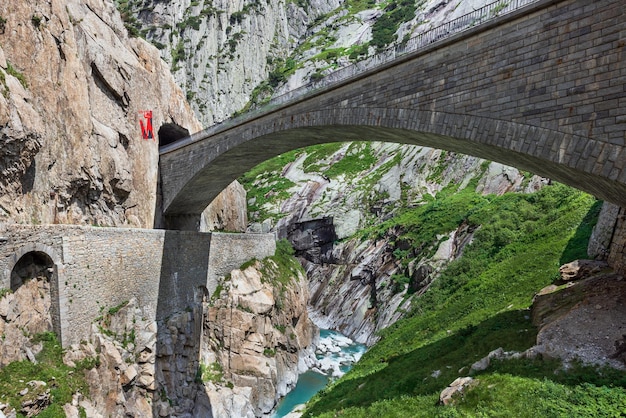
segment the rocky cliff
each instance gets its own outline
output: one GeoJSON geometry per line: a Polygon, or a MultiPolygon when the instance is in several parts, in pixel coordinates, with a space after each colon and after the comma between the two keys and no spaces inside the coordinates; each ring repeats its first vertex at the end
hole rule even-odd
{"type": "Polygon", "coordinates": [[[288,266],[275,259],[260,261],[240,270],[235,270],[223,281],[209,306],[204,325],[203,349],[201,355],[202,373],[214,417],[246,417],[265,416],[271,412],[279,399],[295,386],[299,374],[309,367],[314,359],[314,344],[319,332],[308,318],[307,303],[309,296],[306,277],[294,259],[288,266]]]}
{"type": "Polygon", "coordinates": [[[144,36],[160,49],[162,58],[170,64],[177,81],[186,92],[187,97],[199,118],[207,126],[223,121],[235,113],[263,103],[273,94],[280,94],[315,80],[339,68],[364,59],[389,45],[404,41],[417,34],[483,6],[488,0],[467,0],[460,2],[433,0],[414,2],[387,2],[340,0],[261,1],[257,0],[201,0],[147,1],[132,0],[121,3],[128,28],[144,36]]]}
{"type": "Polygon", "coordinates": [[[53,1],[1,3],[2,27],[0,31],[0,98],[0,215],[6,220],[24,223],[77,223],[152,227],[155,212],[159,129],[163,124],[173,123],[194,132],[200,125],[155,48],[141,39],[130,38],[112,2],[100,0],[76,1],[53,1]],[[144,127],[148,139],[143,139],[140,122],[144,127]],[[148,131],[148,122],[153,127],[152,136],[148,131]]]}
{"type": "Polygon", "coordinates": [[[161,1],[129,1],[129,23],[160,48],[162,58],[170,63],[175,78],[186,94],[198,116],[206,126],[222,121],[243,108],[250,100],[256,87],[266,80],[270,71],[281,65],[305,35],[308,25],[320,16],[340,6],[341,0],[282,1],[237,0],[205,0],[195,1],[187,0],[161,1]]]}

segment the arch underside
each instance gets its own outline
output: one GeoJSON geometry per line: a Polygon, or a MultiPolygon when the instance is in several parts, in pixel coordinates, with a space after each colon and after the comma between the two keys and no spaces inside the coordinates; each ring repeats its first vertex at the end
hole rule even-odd
{"type": "Polygon", "coordinates": [[[615,145],[569,133],[507,121],[469,115],[390,108],[344,108],[305,112],[295,115],[273,115],[245,123],[197,143],[161,156],[163,173],[178,167],[195,170],[178,182],[180,189],[164,189],[165,217],[195,216],[200,213],[226,186],[259,163],[288,151],[321,143],[352,141],[377,141],[416,145],[452,151],[494,161],[556,180],[622,206],[626,206],[626,190],[623,166],[626,154],[623,146],[615,145]]]}

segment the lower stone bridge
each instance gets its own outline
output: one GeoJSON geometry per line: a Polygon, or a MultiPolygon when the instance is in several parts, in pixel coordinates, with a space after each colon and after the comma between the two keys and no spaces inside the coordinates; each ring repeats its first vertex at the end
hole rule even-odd
{"type": "Polygon", "coordinates": [[[55,333],[59,335],[64,347],[88,339],[92,322],[106,310],[134,297],[157,321],[182,311],[208,291],[210,295],[216,288],[218,279],[252,258],[260,259],[275,254],[275,238],[273,234],[204,233],[197,232],[59,225],[37,226],[13,225],[0,230],[0,288],[16,289],[22,284],[21,271],[43,271],[50,280],[52,321],[55,333]]]}

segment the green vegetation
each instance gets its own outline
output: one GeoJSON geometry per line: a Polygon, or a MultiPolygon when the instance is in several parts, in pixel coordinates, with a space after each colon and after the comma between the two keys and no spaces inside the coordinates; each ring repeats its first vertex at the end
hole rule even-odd
{"type": "Polygon", "coordinates": [[[495,8],[491,11],[492,16],[497,16],[499,13],[501,11],[508,6],[509,3],[505,1],[501,1],[503,2],[498,3],[495,8]]]}
{"type": "Polygon", "coordinates": [[[42,20],[41,16],[36,15],[32,15],[31,17],[31,21],[33,25],[37,28],[40,28],[42,21],[42,20]]]}
{"type": "Polygon", "coordinates": [[[344,6],[348,8],[350,14],[355,14],[365,10],[372,9],[376,7],[376,0],[347,0],[344,6]]]}
{"type": "Polygon", "coordinates": [[[17,417],[21,418],[25,416],[20,414],[21,402],[30,397],[34,397],[46,390],[50,390],[51,404],[37,417],[45,418],[64,417],[63,405],[71,402],[73,394],[78,391],[84,395],[88,395],[89,390],[85,380],[83,371],[92,367],[98,362],[94,359],[87,359],[80,363],[74,368],[63,364],[63,351],[59,341],[54,333],[49,332],[33,336],[33,342],[39,342],[43,343],[43,349],[37,356],[37,364],[26,361],[14,362],[9,364],[0,370],[0,402],[8,404],[18,411],[17,417]],[[37,392],[26,384],[33,380],[45,381],[46,385],[37,392]],[[26,387],[30,389],[28,394],[24,397],[20,396],[19,392],[26,387]]]}
{"type": "MultiPolygon", "coordinates": [[[[535,292],[552,282],[560,264],[586,256],[588,237],[598,215],[600,203],[590,196],[560,184],[549,186],[533,194],[507,194],[503,196],[480,196],[473,192],[475,184],[459,192],[450,187],[439,193],[433,201],[416,208],[406,209],[397,216],[364,232],[362,238],[382,237],[387,231],[399,231],[397,242],[409,243],[412,250],[394,250],[394,257],[404,264],[423,252],[433,252],[439,237],[463,225],[475,230],[473,242],[465,247],[462,257],[450,263],[441,275],[421,297],[414,297],[408,316],[381,332],[381,340],[367,352],[349,373],[316,396],[310,403],[306,416],[383,417],[424,416],[617,416],[626,412],[626,374],[619,371],[577,366],[564,371],[560,362],[546,359],[494,361],[488,369],[478,374],[479,384],[452,406],[437,406],[438,394],[454,379],[468,374],[470,365],[498,347],[508,351],[522,351],[532,346],[536,338],[536,329],[530,324],[528,307],[535,292]]],[[[397,274],[391,282],[406,284],[407,278],[397,274]]]]}
{"type": "Polygon", "coordinates": [[[7,294],[12,293],[12,290],[8,288],[0,288],[0,299],[4,298],[7,294]]]}
{"type": "Polygon", "coordinates": [[[293,278],[304,273],[303,269],[298,260],[294,257],[295,251],[287,239],[281,239],[276,242],[276,248],[275,255],[264,259],[260,269],[262,274],[263,280],[270,280],[274,287],[277,287],[283,291],[292,282],[293,278]]]}
{"type": "Polygon", "coordinates": [[[197,382],[209,382],[218,383],[223,380],[223,368],[217,361],[208,365],[201,363],[197,372],[196,379],[197,382]]]}
{"type": "Polygon", "coordinates": [[[374,24],[372,28],[372,37],[371,44],[379,49],[383,49],[388,45],[396,41],[396,32],[401,24],[412,20],[415,16],[416,9],[415,0],[402,0],[398,1],[393,1],[385,8],[385,12],[374,24]]]}
{"type": "Polygon", "coordinates": [[[328,158],[339,151],[346,144],[340,143],[335,143],[323,144],[307,148],[307,156],[303,163],[304,172],[319,172],[329,178],[336,178],[342,175],[349,179],[370,168],[376,162],[377,158],[373,155],[371,143],[367,142],[353,142],[349,144],[344,156],[340,160],[329,162],[328,158]]]}
{"type": "Polygon", "coordinates": [[[182,29],[190,28],[196,31],[200,29],[200,25],[203,17],[203,15],[198,15],[200,16],[189,16],[184,20],[181,22],[177,22],[176,27],[180,30],[184,30],[182,29]]]}
{"type": "Polygon", "coordinates": [[[26,89],[28,88],[28,84],[24,75],[17,71],[8,60],[7,62],[7,66],[6,73],[10,75],[18,79],[18,80],[22,86],[26,89]]]}
{"type": "Polygon", "coordinates": [[[306,173],[318,171],[321,171],[323,166],[328,164],[326,160],[341,149],[344,143],[338,142],[332,143],[322,144],[306,148],[307,155],[303,163],[303,168],[306,173]]]}
{"type": "Polygon", "coordinates": [[[113,315],[120,311],[123,308],[128,305],[129,301],[127,300],[125,301],[124,301],[118,305],[109,309],[108,312],[109,315],[113,315]]]}
{"type": "Polygon", "coordinates": [[[173,48],[171,52],[172,58],[172,64],[171,62],[172,71],[176,71],[178,68],[178,63],[186,58],[185,49],[184,44],[182,36],[179,40],[178,44],[173,48]]]}
{"type": "Polygon", "coordinates": [[[335,178],[343,174],[348,179],[354,177],[359,173],[371,167],[376,160],[376,158],[372,153],[371,143],[367,142],[353,142],[349,146],[345,156],[335,163],[331,165],[328,169],[324,171],[324,175],[330,178],[335,178]]]}
{"type": "Polygon", "coordinates": [[[131,0],[115,0],[116,5],[124,23],[125,28],[127,29],[129,36],[134,37],[139,37],[141,29],[141,22],[139,22],[135,15],[135,11],[133,9],[133,5],[131,0]]]}
{"type": "Polygon", "coordinates": [[[257,218],[262,219],[275,218],[279,216],[272,213],[266,209],[265,205],[276,199],[285,199],[290,196],[287,190],[296,184],[287,179],[280,176],[280,174],[285,165],[293,161],[297,158],[298,150],[285,153],[264,162],[260,164],[242,176],[239,180],[242,184],[246,185],[248,201],[249,201],[248,208],[249,213],[257,213],[257,218]]]}

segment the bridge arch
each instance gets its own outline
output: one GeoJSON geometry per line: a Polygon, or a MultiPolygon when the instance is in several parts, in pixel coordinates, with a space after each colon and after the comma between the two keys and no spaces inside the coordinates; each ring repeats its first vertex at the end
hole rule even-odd
{"type": "Polygon", "coordinates": [[[173,165],[168,172],[173,173],[177,164],[182,164],[182,170],[199,167],[180,189],[174,198],[165,202],[165,215],[171,219],[195,219],[214,198],[231,182],[261,162],[291,150],[321,143],[344,141],[381,141],[424,146],[466,154],[498,162],[550,178],[585,191],[605,200],[626,205],[626,186],[618,176],[622,173],[616,165],[626,159],[626,151],[623,147],[549,129],[491,118],[411,109],[383,108],[360,108],[327,109],[274,118],[269,125],[256,124],[254,129],[248,129],[236,136],[224,135],[206,143],[206,149],[195,148],[193,155],[186,154],[186,163],[170,161],[173,165]]]}
{"type": "Polygon", "coordinates": [[[39,276],[44,276],[49,283],[50,295],[50,317],[52,324],[52,330],[61,342],[62,330],[62,326],[60,308],[59,287],[60,279],[59,275],[63,271],[61,259],[53,248],[40,243],[28,243],[17,250],[12,256],[5,273],[5,277],[10,277],[10,289],[15,292],[27,280],[39,276]]]}

